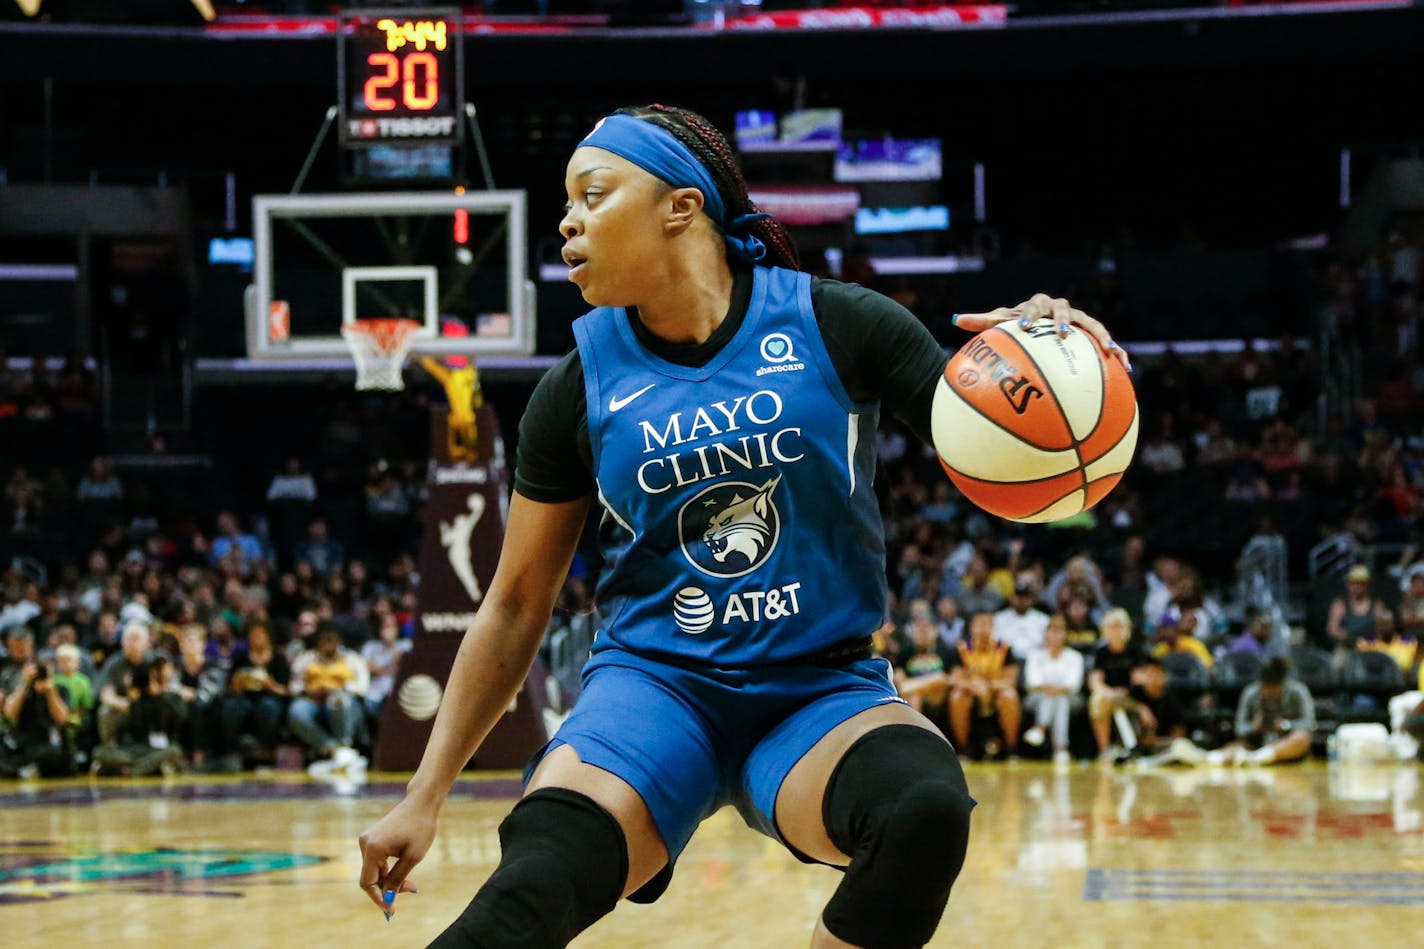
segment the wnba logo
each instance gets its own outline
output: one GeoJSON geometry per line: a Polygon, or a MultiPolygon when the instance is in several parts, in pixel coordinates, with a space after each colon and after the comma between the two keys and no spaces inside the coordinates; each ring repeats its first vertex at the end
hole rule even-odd
{"type": "Polygon", "coordinates": [[[679,512],[679,542],[685,558],[699,571],[710,576],[729,578],[746,575],[762,565],[775,549],[780,533],[780,517],[772,496],[782,477],[778,475],[760,486],[744,482],[723,482],[705,489],[692,497],[679,512]]]}

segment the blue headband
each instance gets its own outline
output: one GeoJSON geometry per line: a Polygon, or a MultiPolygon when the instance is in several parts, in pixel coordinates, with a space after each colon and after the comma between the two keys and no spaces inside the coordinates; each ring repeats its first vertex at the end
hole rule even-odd
{"type": "Polygon", "coordinates": [[[762,241],[749,232],[756,222],[771,217],[764,213],[751,213],[727,220],[725,205],[713,179],[707,169],[687,147],[673,135],[655,124],[625,115],[611,115],[602,120],[597,128],[580,142],[579,147],[596,147],[621,156],[674,187],[695,187],[703,193],[705,212],[722,227],[729,252],[742,261],[754,263],[766,257],[766,248],[762,241]]]}

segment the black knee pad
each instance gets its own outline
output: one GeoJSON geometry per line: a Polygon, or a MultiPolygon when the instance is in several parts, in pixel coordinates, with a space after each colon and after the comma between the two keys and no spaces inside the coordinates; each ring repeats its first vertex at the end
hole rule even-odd
{"type": "Polygon", "coordinates": [[[615,818],[586,795],[559,787],[536,790],[522,799],[500,825],[501,863],[462,914],[428,949],[561,949],[579,933],[614,908],[627,881],[628,864],[626,840],[615,818]]]}
{"type": "Polygon", "coordinates": [[[823,912],[823,922],[834,936],[865,949],[918,949],[932,938],[964,860],[974,800],[969,796],[964,775],[953,749],[939,736],[915,725],[891,725],[875,729],[852,744],[831,776],[823,801],[823,818],[831,841],[852,859],[841,884],[823,912]]]}

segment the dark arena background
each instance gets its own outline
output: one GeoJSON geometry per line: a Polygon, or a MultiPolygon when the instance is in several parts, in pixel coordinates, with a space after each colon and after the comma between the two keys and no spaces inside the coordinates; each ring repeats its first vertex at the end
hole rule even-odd
{"type": "MultiPolygon", "coordinates": [[[[990,517],[957,494],[933,454],[893,417],[882,421],[876,486],[886,531],[891,611],[873,638],[903,693],[953,738],[976,799],[975,836],[934,946],[1417,945],[1423,928],[1424,544],[1424,4],[1402,0],[1077,0],[953,5],[755,0],[503,0],[453,7],[277,0],[0,0],[0,945],[424,946],[457,914],[500,859],[496,828],[520,794],[520,771],[573,707],[596,624],[592,592],[602,566],[591,521],[528,682],[455,786],[434,845],[388,926],[357,888],[359,834],[399,800],[427,739],[456,647],[489,586],[502,540],[522,411],[542,374],[573,347],[572,320],[587,309],[559,257],[565,163],[593,123],[619,106],[661,102],[699,110],[733,138],[754,200],[788,225],[806,271],[879,290],[909,308],[950,352],[969,338],[950,319],[1048,292],[1101,319],[1131,355],[1141,423],[1136,458],[1120,485],[1091,512],[1043,526],[990,517]],[[1298,762],[1254,753],[1250,703],[1279,664],[1308,696],[1298,762]],[[970,615],[987,610],[1020,673],[1007,695],[960,704],[970,615]],[[1065,690],[1066,730],[1034,718],[1057,663],[1040,647],[1055,613],[1081,661],[1065,690]],[[413,348],[402,375],[356,390],[353,361],[378,360],[396,332],[413,348]],[[1102,633],[1128,620],[1128,649],[1102,633]]],[[[655,906],[624,904],[573,944],[590,947],[802,946],[840,874],[796,859],[724,810],[703,825],[655,906]]]]}

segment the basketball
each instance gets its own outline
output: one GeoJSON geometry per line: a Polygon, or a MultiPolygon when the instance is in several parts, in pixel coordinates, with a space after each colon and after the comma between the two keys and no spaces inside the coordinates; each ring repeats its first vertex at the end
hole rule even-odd
{"type": "Polygon", "coordinates": [[[937,387],[932,409],[932,434],[941,465],[964,496],[986,511],[1014,522],[1038,523],[1063,519],[1094,506],[1112,490],[1133,458],[1138,432],[1138,408],[1129,376],[1118,360],[1107,356],[1093,337],[1078,328],[1061,338],[1051,320],[1040,320],[1024,330],[1015,323],[998,324],[974,337],[951,358],[937,387]]]}

